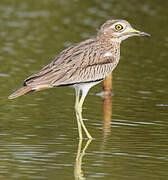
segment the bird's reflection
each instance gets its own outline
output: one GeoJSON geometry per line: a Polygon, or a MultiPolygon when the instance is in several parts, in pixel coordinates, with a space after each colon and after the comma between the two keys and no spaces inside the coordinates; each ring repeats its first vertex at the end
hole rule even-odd
{"type": "Polygon", "coordinates": [[[74,174],[75,180],[83,180],[85,179],[84,174],[82,170],[82,161],[83,157],[85,154],[85,152],[87,149],[92,140],[91,139],[87,140],[87,141],[84,147],[83,148],[82,150],[82,139],[79,139],[79,141],[77,153],[76,160],[74,168],[74,174]]]}
{"type": "MultiPolygon", "coordinates": [[[[103,116],[104,114],[103,121],[103,143],[101,147],[101,149],[104,149],[104,145],[107,140],[107,138],[110,133],[110,125],[112,114],[112,73],[106,80],[104,83],[104,91],[103,108],[103,116]]],[[[83,139],[79,139],[79,141],[77,153],[76,160],[74,168],[74,174],[75,180],[82,180],[86,179],[82,170],[82,162],[83,156],[84,156],[87,149],[92,140],[90,139],[88,139],[84,147],[82,148],[83,139]]]]}

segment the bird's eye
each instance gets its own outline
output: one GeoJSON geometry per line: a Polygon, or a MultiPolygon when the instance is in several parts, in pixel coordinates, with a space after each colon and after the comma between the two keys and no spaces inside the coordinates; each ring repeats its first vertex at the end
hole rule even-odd
{"type": "Polygon", "coordinates": [[[118,31],[123,29],[123,26],[121,24],[117,24],[116,26],[115,24],[115,29],[118,30],[118,31]]]}

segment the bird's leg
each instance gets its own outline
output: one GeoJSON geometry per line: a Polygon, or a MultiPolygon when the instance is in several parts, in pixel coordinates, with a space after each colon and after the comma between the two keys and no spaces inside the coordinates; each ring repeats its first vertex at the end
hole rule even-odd
{"type": "Polygon", "coordinates": [[[75,108],[77,121],[78,127],[79,139],[82,139],[82,133],[81,124],[79,118],[79,116],[77,112],[79,102],[80,90],[79,88],[75,88],[76,96],[75,108]]]}
{"type": "Polygon", "coordinates": [[[80,100],[78,104],[77,111],[77,112],[79,116],[79,120],[88,138],[88,139],[92,139],[92,138],[84,124],[82,117],[82,106],[86,96],[90,88],[86,88],[88,89],[82,89],[82,95],[80,100]]]}

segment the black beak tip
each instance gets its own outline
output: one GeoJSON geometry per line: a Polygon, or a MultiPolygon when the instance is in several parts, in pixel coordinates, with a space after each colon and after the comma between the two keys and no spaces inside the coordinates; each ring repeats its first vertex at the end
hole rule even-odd
{"type": "Polygon", "coordinates": [[[140,32],[140,35],[143,36],[151,37],[151,35],[149,34],[144,32],[140,32]]]}

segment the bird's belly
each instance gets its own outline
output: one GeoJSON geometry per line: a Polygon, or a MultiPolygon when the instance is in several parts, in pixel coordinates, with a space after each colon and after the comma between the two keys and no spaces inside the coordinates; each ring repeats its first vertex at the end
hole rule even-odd
{"type": "Polygon", "coordinates": [[[117,60],[111,63],[105,64],[104,64],[97,68],[97,70],[95,70],[95,74],[94,75],[98,77],[96,78],[104,78],[110,74],[112,73],[112,72],[116,67],[119,61],[120,60],[117,60]]]}
{"type": "Polygon", "coordinates": [[[84,88],[88,88],[89,89],[102,81],[103,79],[99,80],[93,81],[88,82],[90,81],[87,82],[77,83],[71,86],[72,87],[76,89],[77,88],[82,90],[84,88]]]}

